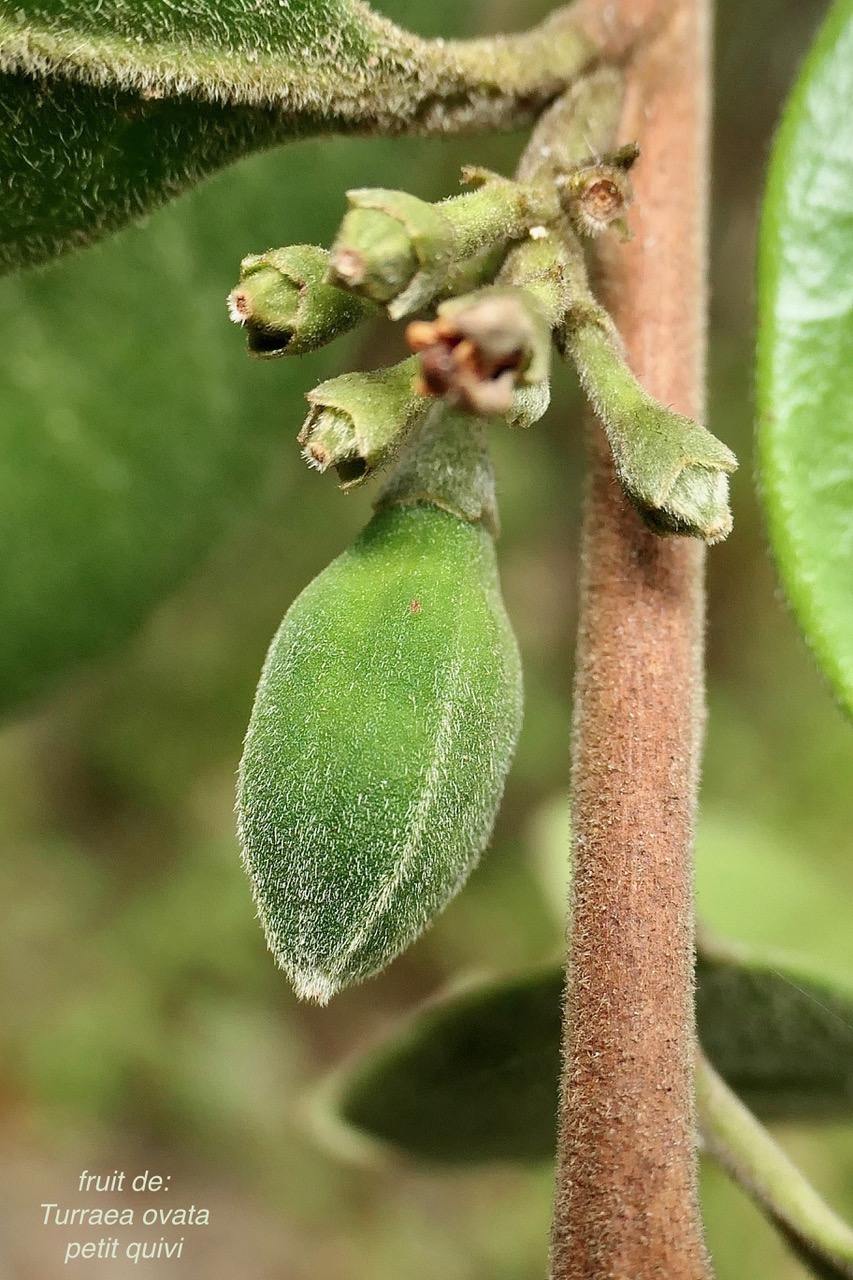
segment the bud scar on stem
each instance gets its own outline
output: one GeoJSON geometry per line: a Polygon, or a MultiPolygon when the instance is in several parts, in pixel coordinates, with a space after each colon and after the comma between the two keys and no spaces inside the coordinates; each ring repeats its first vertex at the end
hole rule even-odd
{"type": "Polygon", "coordinates": [[[610,153],[598,160],[593,159],[557,176],[555,185],[560,193],[562,205],[575,231],[582,235],[596,237],[612,225],[625,238],[631,237],[625,215],[633,197],[629,174],[640,154],[639,144],[632,142],[610,153]]]}
{"type": "MultiPolygon", "coordinates": [[[[348,192],[349,206],[330,253],[311,246],[295,246],[246,259],[230,304],[232,316],[246,326],[252,353],[267,356],[313,349],[355,325],[382,306],[395,320],[438,302],[435,318],[411,321],[406,336],[419,361],[368,374],[346,374],[321,385],[307,396],[312,407],[298,439],[308,462],[322,471],[334,466],[345,491],[361,483],[391,459],[436,397],[454,411],[529,426],[548,407],[551,340],[575,364],[582,386],[606,428],[622,489],[650,527],[660,534],[687,534],[715,543],[729,533],[728,475],[737,465],[733,454],[702,426],[658,403],[640,387],[624,360],[617,330],[589,286],[582,239],[612,229],[626,239],[629,233],[625,216],[632,199],[631,172],[641,152],[636,142],[568,164],[564,157],[586,152],[579,109],[571,143],[549,131],[550,112],[544,114],[515,181],[473,166],[462,171],[473,191],[432,205],[404,191],[365,188],[348,192]]],[[[612,90],[613,72],[604,69],[591,75],[575,94],[603,101],[612,90]]]]}

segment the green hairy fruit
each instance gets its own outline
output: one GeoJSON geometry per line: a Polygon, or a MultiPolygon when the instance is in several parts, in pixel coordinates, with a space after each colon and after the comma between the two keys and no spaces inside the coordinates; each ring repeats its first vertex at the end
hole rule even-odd
{"type": "Polygon", "coordinates": [[[517,646],[501,599],[493,539],[482,524],[469,522],[425,502],[387,508],[374,516],[357,540],[302,592],[288,612],[266,658],[248,731],[240,773],[238,807],[244,859],[270,947],[301,997],[324,1003],[340,988],[377,972],[413,941],[462,886],[490,836],[520,726],[521,678],[517,646]]]}

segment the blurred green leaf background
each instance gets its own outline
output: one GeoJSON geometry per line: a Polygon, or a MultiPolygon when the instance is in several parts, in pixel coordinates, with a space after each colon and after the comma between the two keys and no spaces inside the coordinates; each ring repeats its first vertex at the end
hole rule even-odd
{"type": "MultiPolygon", "coordinates": [[[[315,1081],[426,995],[466,974],[505,971],[552,957],[561,940],[547,885],[564,832],[583,462],[579,396],[562,373],[547,421],[527,433],[494,432],[503,524],[500,552],[505,595],[526,662],[526,720],[493,847],[463,893],[418,944],[381,976],[319,1010],[299,1006],[265,950],[234,840],[233,781],[263,653],[287,605],[368,518],[370,494],[345,497],[302,464],[294,438],[304,415],[303,395],[321,376],[400,358],[401,333],[383,324],[304,361],[251,363],[223,305],[243,254],[294,241],[330,241],[351,185],[401,185],[428,199],[454,191],[462,162],[510,170],[523,138],[300,143],[239,165],[141,226],[75,259],[0,284],[6,327],[0,370],[18,415],[29,402],[34,439],[89,410],[102,422],[119,413],[139,438],[166,422],[191,451],[204,451],[208,413],[219,460],[216,488],[176,486],[157,519],[192,524],[191,551],[165,555],[162,580],[173,592],[113,656],[78,671],[5,727],[0,740],[2,1031],[1,1271],[17,1279],[62,1275],[61,1229],[41,1227],[41,1202],[73,1203],[80,1170],[151,1169],[171,1174],[175,1202],[210,1206],[211,1226],[189,1230],[182,1260],[167,1264],[176,1280],[284,1277],[288,1280],[539,1280],[545,1269],[552,1170],[484,1167],[467,1171],[351,1167],[338,1161],[313,1138],[305,1101],[315,1081]],[[204,511],[185,510],[204,489],[204,511]]],[[[853,732],[833,703],[779,598],[752,477],[753,256],[762,177],[775,118],[824,7],[823,0],[721,0],[718,5],[710,427],[738,452],[732,538],[709,554],[709,725],[699,857],[699,905],[711,925],[735,938],[787,947],[849,970],[853,961],[853,732]]],[[[742,1197],[711,1167],[702,1173],[708,1235],[720,1280],[793,1280],[806,1274],[742,1197]]],[[[510,0],[474,5],[387,0],[382,11],[424,34],[463,34],[525,26],[546,10],[510,0]]],[[[836,1208],[853,1218],[853,1128],[778,1128],[785,1145],[836,1208]]],[[[61,556],[54,565],[56,599],[74,612],[61,556]]],[[[116,635],[144,614],[142,592],[128,615],[119,601],[116,635]]]]}

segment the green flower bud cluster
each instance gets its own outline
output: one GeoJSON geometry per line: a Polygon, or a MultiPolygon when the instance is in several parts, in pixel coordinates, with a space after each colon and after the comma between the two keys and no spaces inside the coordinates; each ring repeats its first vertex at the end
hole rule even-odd
{"type": "Polygon", "coordinates": [[[330,252],[300,245],[243,260],[240,284],[229,299],[232,317],[246,325],[251,352],[267,356],[311,350],[357,324],[382,305],[394,319],[435,303],[436,318],[411,322],[406,335],[419,360],[408,387],[400,382],[407,365],[366,375],[351,374],[324,384],[308,395],[311,410],[299,438],[306,459],[321,470],[334,466],[342,488],[351,489],[394,458],[414,424],[425,417],[431,399],[439,398],[455,410],[523,425],[535,422],[547,407],[551,333],[576,366],[583,385],[610,438],[618,475],[629,499],[656,532],[692,535],[714,543],[729,533],[728,476],[737,464],[732,454],[704,428],[658,404],[643,392],[625,365],[615,330],[589,288],[579,236],[599,234],[609,226],[627,235],[624,215],[631,198],[629,173],[640,153],[634,143],[547,177],[515,182],[481,169],[464,171],[473,191],[433,205],[405,192],[363,188],[348,193],[350,206],[330,252]]]}
{"type": "Polygon", "coordinates": [[[419,341],[415,321],[411,345],[421,358],[367,374],[349,373],[321,384],[307,395],[310,410],[298,438],[307,462],[322,472],[333,468],[344,492],[359,485],[393,460],[414,427],[425,418],[437,397],[453,408],[482,417],[502,417],[512,425],[531,425],[549,405],[550,319],[535,295],[525,293],[524,281],[489,284],[501,274],[509,245],[543,233],[543,223],[561,216],[560,194],[552,184],[518,183],[484,170],[467,169],[464,178],[475,190],[433,205],[405,192],[369,189],[348,192],[350,206],[331,251],[302,244],[247,257],[241,265],[241,280],[229,297],[229,314],[246,329],[250,354],[266,358],[314,351],[385,308],[393,319],[433,303],[438,305],[436,340],[427,343],[423,320],[419,341]]]}

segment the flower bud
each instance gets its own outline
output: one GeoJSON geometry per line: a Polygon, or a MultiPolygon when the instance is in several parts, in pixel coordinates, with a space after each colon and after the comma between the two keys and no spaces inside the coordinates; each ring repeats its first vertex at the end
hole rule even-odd
{"type": "Polygon", "coordinates": [[[405,192],[380,189],[358,189],[347,193],[351,208],[344,218],[331,251],[327,279],[332,283],[388,306],[390,317],[397,318],[424,305],[441,291],[444,277],[453,259],[454,229],[439,208],[405,192]]]}
{"type": "Polygon", "coordinates": [[[411,238],[401,223],[382,210],[354,208],[345,215],[330,257],[329,278],[332,282],[379,303],[388,303],[407,287],[417,272],[418,264],[411,238]]]}
{"type": "Polygon", "coordinates": [[[604,311],[578,310],[562,331],[561,339],[576,365],[582,384],[608,436],[619,480],[625,493],[646,523],[658,533],[694,536],[712,544],[725,538],[733,527],[728,502],[728,475],[737,468],[737,459],[727,447],[699,423],[657,402],[640,386],[623,359],[614,326],[604,311]]]}
{"type": "Polygon", "coordinates": [[[230,319],[246,328],[250,354],[264,358],[303,353],[319,348],[357,325],[376,310],[370,302],[325,283],[329,255],[324,250],[310,245],[295,245],[246,257],[241,264],[241,282],[228,297],[230,319]]]}
{"type": "Polygon", "coordinates": [[[732,518],[729,506],[729,488],[728,473],[705,466],[688,464],[679,473],[665,495],[657,499],[657,506],[641,508],[641,514],[649,526],[663,534],[684,534],[698,536],[710,544],[724,540],[732,530],[732,518]]]}
{"type": "Polygon", "coordinates": [[[531,228],[560,216],[560,206],[551,184],[520,184],[485,171],[468,170],[466,176],[477,183],[477,190],[431,205],[404,191],[360,188],[347,193],[351,208],[344,218],[331,252],[327,280],[385,304],[391,319],[398,319],[421,309],[446,292],[450,281],[472,275],[477,282],[492,261],[497,268],[502,249],[527,235],[531,228]]]}
{"type": "Polygon", "coordinates": [[[518,652],[500,595],[493,540],[487,530],[426,502],[380,510],[354,544],[305,589],[289,610],[267,656],[248,732],[240,772],[238,808],[243,855],[269,945],[300,997],[324,1004],[339,988],[378,972],[410,944],[461,887],[489,838],[520,725],[521,694],[518,652]]]}
{"type": "Polygon", "coordinates": [[[348,373],[323,383],[307,394],[311,409],[297,439],[309,464],[322,472],[331,466],[337,470],[341,488],[347,491],[362,483],[393,456],[412,427],[429,409],[431,403],[412,389],[417,361],[410,359],[394,366],[367,373],[348,373]]]}

